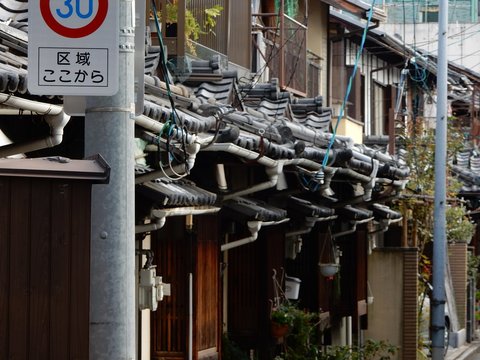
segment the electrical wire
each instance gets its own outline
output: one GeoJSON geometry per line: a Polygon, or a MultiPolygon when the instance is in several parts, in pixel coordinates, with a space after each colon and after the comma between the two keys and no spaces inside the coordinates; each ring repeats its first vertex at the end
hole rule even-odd
{"type": "Polygon", "coordinates": [[[355,61],[353,70],[350,76],[346,91],[334,129],[327,148],[326,153],[323,159],[322,164],[322,173],[327,164],[330,151],[334,143],[338,127],[342,119],[346,104],[349,98],[352,86],[353,80],[355,77],[357,71],[359,59],[362,54],[364,47],[368,30],[369,30],[371,20],[373,13],[373,9],[375,4],[375,0],[373,0],[368,14],[367,22],[364,29],[362,37],[360,46],[358,49],[355,61]]]}
{"type": "MultiPolygon", "coordinates": [[[[170,139],[174,129],[180,129],[179,118],[171,91],[170,84],[172,81],[169,74],[166,55],[164,51],[163,36],[160,27],[155,0],[151,0],[154,18],[160,44],[160,61],[159,63],[160,69],[165,80],[167,90],[167,94],[170,104],[172,110],[169,116],[161,130],[159,136],[161,137],[165,135],[167,142],[167,150],[168,154],[167,158],[170,169],[177,175],[173,170],[171,164],[171,157],[175,158],[174,154],[170,150],[170,139]]],[[[181,146],[184,157],[183,161],[185,168],[185,173],[188,174],[189,170],[187,162],[186,139],[187,129],[183,126],[181,146]]],[[[160,167],[163,173],[163,165],[160,161],[160,167]]],[[[160,146],[158,148],[160,152],[160,146]]]]}

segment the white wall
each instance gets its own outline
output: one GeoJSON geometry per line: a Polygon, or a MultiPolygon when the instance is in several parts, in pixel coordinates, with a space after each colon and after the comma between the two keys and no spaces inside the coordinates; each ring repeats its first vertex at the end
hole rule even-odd
{"type": "MultiPolygon", "coordinates": [[[[480,24],[469,24],[449,24],[447,42],[448,46],[447,51],[449,60],[480,73],[480,24]]],[[[398,34],[405,43],[410,46],[425,50],[434,55],[437,55],[438,45],[438,23],[422,23],[420,24],[382,24],[380,30],[385,32],[390,35],[398,34]]]]}

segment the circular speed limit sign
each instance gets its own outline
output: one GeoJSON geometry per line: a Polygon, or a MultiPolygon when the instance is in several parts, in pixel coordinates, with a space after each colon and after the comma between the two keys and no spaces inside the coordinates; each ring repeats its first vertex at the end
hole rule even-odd
{"type": "Polygon", "coordinates": [[[50,0],[40,0],[40,8],[41,14],[49,28],[61,36],[69,38],[83,38],[95,32],[103,24],[108,13],[108,0],[63,0],[59,2],[50,0]],[[70,25],[75,22],[80,25],[77,27],[70,25]],[[57,4],[52,6],[52,1],[57,4]]]}

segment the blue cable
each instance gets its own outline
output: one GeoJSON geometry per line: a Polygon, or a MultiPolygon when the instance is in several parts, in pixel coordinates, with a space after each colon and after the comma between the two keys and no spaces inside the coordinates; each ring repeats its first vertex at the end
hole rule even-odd
{"type": "Polygon", "coordinates": [[[354,77],[355,77],[360,57],[363,51],[364,45],[366,40],[366,36],[369,28],[372,16],[375,3],[375,0],[373,0],[370,8],[366,25],[363,32],[360,48],[358,49],[356,57],[352,74],[350,76],[348,84],[346,93],[338,116],[337,121],[328,145],[325,156],[322,163],[322,170],[327,166],[330,151],[333,145],[338,127],[343,116],[344,110],[350,94],[353,81],[354,77]]]}

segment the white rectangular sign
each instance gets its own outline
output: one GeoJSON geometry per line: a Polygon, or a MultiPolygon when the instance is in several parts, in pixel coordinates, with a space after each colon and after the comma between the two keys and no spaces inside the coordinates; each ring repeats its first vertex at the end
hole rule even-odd
{"type": "Polygon", "coordinates": [[[32,94],[45,95],[107,96],[115,94],[118,90],[119,28],[119,0],[37,0],[29,2],[29,35],[28,58],[28,89],[32,94]]]}

